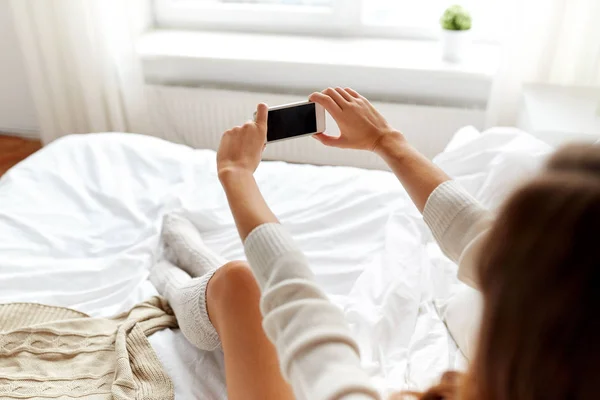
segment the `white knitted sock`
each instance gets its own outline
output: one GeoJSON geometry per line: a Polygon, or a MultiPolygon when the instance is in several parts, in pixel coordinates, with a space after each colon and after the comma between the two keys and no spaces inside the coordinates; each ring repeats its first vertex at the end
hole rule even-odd
{"type": "Polygon", "coordinates": [[[163,219],[162,237],[165,245],[165,257],[173,263],[181,268],[193,277],[199,277],[210,271],[222,266],[228,261],[216,253],[205,245],[198,231],[190,221],[180,216],[173,214],[167,214],[163,219]]]}
{"type": "Polygon", "coordinates": [[[160,294],[168,300],[174,312],[181,330],[185,337],[196,347],[202,350],[212,351],[220,347],[220,339],[216,330],[210,321],[207,309],[206,298],[206,291],[208,283],[214,274],[214,269],[197,278],[192,279],[188,274],[165,259],[153,267],[150,274],[150,279],[160,294]]]}

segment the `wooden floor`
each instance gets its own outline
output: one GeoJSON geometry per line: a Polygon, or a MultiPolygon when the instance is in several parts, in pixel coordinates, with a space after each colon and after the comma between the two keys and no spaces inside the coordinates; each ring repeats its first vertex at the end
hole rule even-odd
{"type": "Polygon", "coordinates": [[[38,140],[33,140],[0,134],[0,177],[9,169],[13,166],[41,148],[41,142],[38,140]]]}

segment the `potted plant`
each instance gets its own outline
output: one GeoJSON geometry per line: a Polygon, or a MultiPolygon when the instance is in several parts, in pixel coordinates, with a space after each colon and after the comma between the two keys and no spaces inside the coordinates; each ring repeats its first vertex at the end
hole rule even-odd
{"type": "Polygon", "coordinates": [[[440,20],[442,31],[442,38],[443,58],[448,61],[453,62],[460,62],[465,58],[469,50],[471,42],[471,31],[472,21],[470,13],[466,9],[459,5],[453,5],[446,9],[440,20]]]}

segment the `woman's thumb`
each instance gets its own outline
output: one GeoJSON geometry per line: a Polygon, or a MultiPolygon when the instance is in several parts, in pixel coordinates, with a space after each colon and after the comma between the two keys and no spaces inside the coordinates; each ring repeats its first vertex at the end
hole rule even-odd
{"type": "Polygon", "coordinates": [[[268,114],[268,107],[265,103],[260,103],[257,107],[256,124],[262,126],[266,127],[267,126],[268,114]]]}

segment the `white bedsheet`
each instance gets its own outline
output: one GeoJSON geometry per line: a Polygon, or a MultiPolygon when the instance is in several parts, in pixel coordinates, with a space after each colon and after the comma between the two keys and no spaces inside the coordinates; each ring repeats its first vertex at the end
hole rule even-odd
{"type": "MultiPolygon", "coordinates": [[[[128,134],[91,134],[61,138],[12,169],[0,181],[0,302],[35,302],[70,307],[95,316],[112,316],[157,293],[147,279],[149,268],[159,256],[159,233],[163,214],[178,211],[193,220],[208,245],[229,259],[244,259],[244,254],[215,171],[215,153],[174,144],[153,138],[128,134]]],[[[434,308],[434,300],[449,296],[458,286],[454,265],[442,256],[405,192],[390,173],[337,167],[319,167],[274,163],[263,163],[255,175],[267,200],[305,252],[318,279],[335,303],[343,308],[361,348],[363,363],[383,391],[423,388],[448,369],[464,366],[464,361],[434,308]]],[[[498,130],[473,139],[440,156],[438,161],[489,206],[495,206],[524,171],[531,173],[550,148],[530,137],[514,131],[498,130]]],[[[225,399],[222,354],[196,351],[178,331],[163,331],[151,336],[151,342],[175,384],[176,399],[225,399]]]]}

